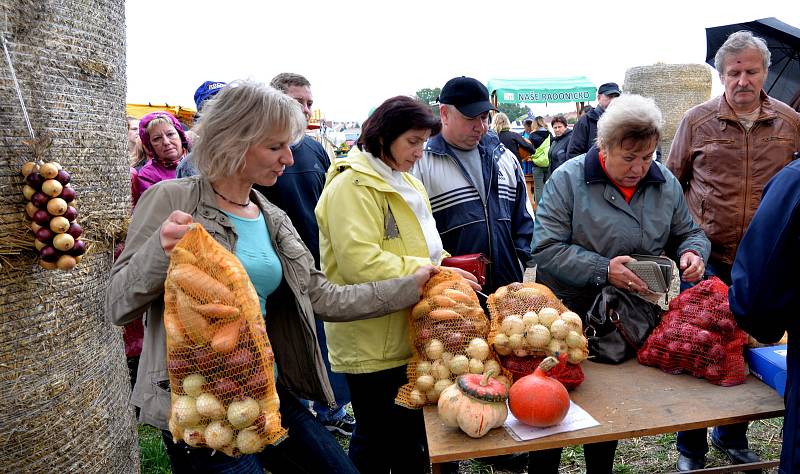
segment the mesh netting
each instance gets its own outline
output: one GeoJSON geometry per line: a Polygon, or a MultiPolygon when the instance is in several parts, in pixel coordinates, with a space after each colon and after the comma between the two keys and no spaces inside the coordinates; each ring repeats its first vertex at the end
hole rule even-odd
{"type": "Polygon", "coordinates": [[[541,284],[525,282],[527,283],[513,283],[500,288],[488,298],[487,303],[491,316],[491,329],[489,335],[489,342],[500,357],[501,365],[512,373],[515,380],[533,372],[545,356],[566,354],[566,361],[562,357],[560,365],[549,374],[561,382],[568,388],[576,388],[583,380],[583,373],[578,364],[588,357],[588,342],[583,335],[582,320],[576,313],[569,311],[547,287],[541,284]]]}
{"type": "Polygon", "coordinates": [[[191,446],[216,449],[230,456],[259,452],[268,444],[275,444],[285,437],[286,431],[282,428],[274,377],[274,360],[256,292],[238,259],[218,243],[198,224],[194,224],[173,250],[166,283],[164,323],[167,336],[168,363],[172,400],[169,428],[175,440],[182,440],[191,446]]]}
{"type": "Polygon", "coordinates": [[[717,385],[728,386],[744,383],[747,371],[743,355],[743,347],[748,341],[747,334],[737,327],[727,301],[728,287],[715,276],[685,291],[672,300],[658,327],[651,334],[638,354],[638,361],[645,365],[656,366],[669,373],[688,373],[705,379],[717,385]]]}
{"type": "Polygon", "coordinates": [[[475,293],[461,276],[448,270],[442,270],[425,284],[422,300],[411,311],[410,335],[412,340],[413,357],[407,368],[408,383],[399,390],[395,403],[410,408],[418,408],[427,404],[435,404],[443,390],[455,381],[457,376],[468,373],[483,374],[491,372],[504,383],[509,382],[487,342],[489,323],[475,293]]]}

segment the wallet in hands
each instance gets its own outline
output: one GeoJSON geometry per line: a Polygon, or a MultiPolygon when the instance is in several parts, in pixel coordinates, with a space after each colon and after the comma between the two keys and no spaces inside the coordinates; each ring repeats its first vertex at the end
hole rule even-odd
{"type": "Polygon", "coordinates": [[[649,289],[654,292],[661,293],[667,293],[671,285],[673,268],[671,259],[666,257],[642,255],[630,255],[636,260],[623,264],[628,268],[642,280],[646,283],[649,289]]]}

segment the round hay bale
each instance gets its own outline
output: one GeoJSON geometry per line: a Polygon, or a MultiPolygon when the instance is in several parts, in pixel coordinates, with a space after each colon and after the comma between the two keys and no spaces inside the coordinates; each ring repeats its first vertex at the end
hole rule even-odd
{"type": "Polygon", "coordinates": [[[0,0],[0,31],[6,40],[24,101],[38,142],[26,144],[30,139],[5,54],[0,55],[0,272],[3,282],[0,291],[0,471],[18,473],[38,472],[139,473],[138,442],[120,328],[109,325],[104,318],[104,294],[110,271],[113,242],[121,237],[130,206],[130,179],[126,148],[125,99],[125,18],[123,1],[31,0],[0,0]],[[77,195],[78,218],[89,248],[81,263],[71,272],[47,271],[38,266],[23,205],[21,165],[36,155],[45,161],[57,161],[70,172],[77,195]]]}
{"type": "Polygon", "coordinates": [[[627,70],[625,75],[624,92],[637,94],[654,99],[663,114],[664,122],[662,139],[659,144],[662,154],[662,161],[666,161],[677,128],[685,112],[692,107],[706,101],[710,98],[712,86],[712,79],[711,68],[704,64],[666,64],[661,63],[653,65],[634,67],[627,70]]]}

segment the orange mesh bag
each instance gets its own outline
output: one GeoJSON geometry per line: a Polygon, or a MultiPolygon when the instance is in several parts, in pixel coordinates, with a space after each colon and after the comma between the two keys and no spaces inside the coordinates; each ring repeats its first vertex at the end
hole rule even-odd
{"type": "Polygon", "coordinates": [[[566,361],[562,358],[557,370],[551,371],[550,375],[560,381],[569,389],[577,387],[585,379],[579,364],[588,357],[588,342],[583,334],[583,325],[581,317],[564,306],[549,288],[539,283],[514,283],[498,288],[496,292],[489,296],[487,303],[491,317],[491,329],[489,335],[489,342],[500,358],[502,366],[510,371],[515,380],[533,372],[544,357],[566,354],[566,361]]]}
{"type": "Polygon", "coordinates": [[[395,402],[408,408],[419,408],[427,404],[436,404],[442,391],[455,382],[456,376],[467,373],[484,374],[490,372],[501,381],[508,383],[507,375],[503,375],[500,365],[487,343],[489,323],[474,291],[460,275],[448,270],[441,270],[426,283],[421,301],[412,309],[409,322],[413,357],[407,368],[408,383],[399,389],[395,402]]]}
{"type": "Polygon", "coordinates": [[[269,444],[276,444],[286,436],[286,430],[282,428],[274,377],[274,359],[256,292],[239,260],[213,239],[200,224],[193,224],[173,250],[166,280],[164,323],[167,337],[167,359],[171,390],[171,407],[169,428],[176,442],[182,440],[192,447],[205,447],[221,451],[230,456],[259,452],[269,444]]]}
{"type": "Polygon", "coordinates": [[[666,372],[675,374],[686,373],[706,379],[715,385],[730,386],[744,383],[747,371],[743,355],[743,347],[748,341],[747,334],[737,327],[727,299],[728,287],[715,276],[683,292],[670,302],[669,308],[656,328],[639,351],[637,357],[640,363],[661,368],[666,372]]]}

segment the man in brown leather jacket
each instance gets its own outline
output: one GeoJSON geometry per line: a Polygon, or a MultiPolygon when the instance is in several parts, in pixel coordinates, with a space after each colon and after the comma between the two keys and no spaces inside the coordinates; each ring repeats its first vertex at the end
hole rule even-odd
{"type": "MultiPolygon", "coordinates": [[[[725,88],[725,93],[689,110],[678,127],[666,165],[682,184],[689,208],[694,218],[707,235],[712,244],[711,254],[707,267],[707,274],[716,275],[730,286],[731,266],[738,246],[760,202],[764,187],[773,176],[791,161],[794,152],[800,150],[800,115],[784,103],[768,96],[763,90],[770,61],[770,53],[765,42],[745,30],[729,36],[715,56],[715,67],[725,88]]],[[[747,423],[716,427],[712,433],[712,444],[724,452],[734,464],[759,461],[758,456],[747,447],[747,423]]],[[[677,443],[679,454],[677,467],[679,471],[703,468],[708,448],[705,429],[678,432],[677,443]]]]}

